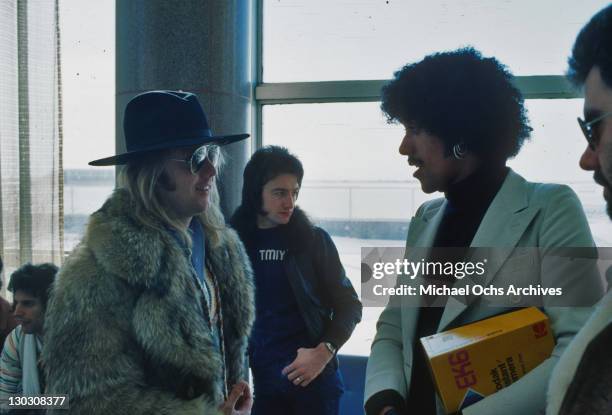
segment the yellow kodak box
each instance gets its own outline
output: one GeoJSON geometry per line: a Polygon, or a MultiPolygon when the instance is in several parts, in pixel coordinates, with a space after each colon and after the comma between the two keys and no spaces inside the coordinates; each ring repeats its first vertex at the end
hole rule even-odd
{"type": "Polygon", "coordinates": [[[554,345],[554,341],[547,316],[534,306],[484,320],[426,337],[420,338],[429,362],[430,368],[438,393],[447,413],[454,413],[515,382],[550,356],[554,345]]]}

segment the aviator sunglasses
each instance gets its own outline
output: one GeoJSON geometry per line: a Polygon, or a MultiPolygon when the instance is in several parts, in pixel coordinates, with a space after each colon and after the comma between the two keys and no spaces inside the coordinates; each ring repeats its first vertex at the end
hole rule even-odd
{"type": "Polygon", "coordinates": [[[219,145],[212,145],[204,145],[196,149],[190,157],[186,159],[169,159],[167,160],[182,162],[187,164],[192,174],[196,175],[203,166],[207,159],[213,167],[217,167],[219,159],[220,150],[219,145]]]}
{"type": "Polygon", "coordinates": [[[591,150],[595,151],[597,144],[598,138],[594,136],[594,131],[593,126],[608,116],[612,116],[612,112],[608,112],[588,122],[580,118],[577,118],[578,123],[586,139],[591,150]]]}

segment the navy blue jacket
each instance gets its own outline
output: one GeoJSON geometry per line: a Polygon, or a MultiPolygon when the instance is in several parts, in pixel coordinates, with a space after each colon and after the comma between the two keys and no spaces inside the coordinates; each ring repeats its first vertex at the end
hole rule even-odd
{"type": "MultiPolygon", "coordinates": [[[[301,313],[308,330],[308,334],[313,343],[330,342],[339,349],[350,337],[357,323],[361,320],[362,306],[356,293],[341,264],[337,250],[329,234],[322,229],[313,225],[303,211],[296,207],[288,224],[279,227],[288,248],[284,262],[284,266],[301,313]]],[[[241,205],[233,216],[231,221],[247,248],[251,249],[256,243],[254,237],[256,230],[255,212],[241,205]]]]}
{"type": "Polygon", "coordinates": [[[313,228],[313,242],[304,250],[296,252],[289,251],[284,264],[286,272],[311,338],[315,342],[330,342],[338,349],[348,340],[356,325],[361,320],[362,306],[357,295],[341,264],[337,250],[329,234],[318,226],[313,228]]]}

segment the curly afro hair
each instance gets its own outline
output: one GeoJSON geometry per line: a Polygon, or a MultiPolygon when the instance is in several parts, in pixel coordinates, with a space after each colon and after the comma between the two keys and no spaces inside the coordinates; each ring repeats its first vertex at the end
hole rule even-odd
{"type": "Polygon", "coordinates": [[[468,151],[484,159],[504,161],[516,155],[531,132],[522,95],[513,83],[513,77],[506,67],[494,58],[483,58],[479,52],[470,46],[453,51],[436,53],[425,57],[422,61],[405,66],[394,74],[394,79],[383,87],[381,108],[389,122],[400,122],[426,131],[444,141],[447,156],[451,155],[453,145],[463,143],[468,151]]]}
{"type": "Polygon", "coordinates": [[[603,80],[608,87],[612,88],[612,4],[611,4],[594,15],[591,19],[582,29],[577,37],[572,50],[572,54],[568,60],[569,68],[567,74],[569,79],[577,86],[581,87],[584,83],[590,71],[594,66],[598,66],[603,80]]]}

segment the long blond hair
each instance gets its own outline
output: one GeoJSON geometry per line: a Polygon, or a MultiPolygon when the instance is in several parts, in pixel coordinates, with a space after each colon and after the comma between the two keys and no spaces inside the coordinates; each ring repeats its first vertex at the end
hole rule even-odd
{"type": "MultiPolygon", "coordinates": [[[[145,226],[164,231],[163,226],[168,226],[176,230],[187,245],[191,247],[191,238],[183,225],[170,214],[159,193],[160,180],[164,171],[164,156],[167,152],[156,152],[128,163],[121,171],[118,178],[118,186],[128,191],[135,204],[135,216],[145,226]]],[[[209,198],[209,204],[206,210],[198,217],[203,226],[207,241],[213,247],[217,246],[221,239],[221,231],[227,227],[219,206],[220,199],[215,175],[212,182],[209,198]]],[[[223,154],[221,151],[216,168],[218,172],[223,164],[223,154]]]]}

